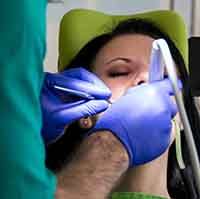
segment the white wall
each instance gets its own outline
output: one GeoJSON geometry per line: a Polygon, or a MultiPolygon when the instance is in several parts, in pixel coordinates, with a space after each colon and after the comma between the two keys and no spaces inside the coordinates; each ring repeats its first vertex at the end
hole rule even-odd
{"type": "Polygon", "coordinates": [[[191,28],[190,26],[191,8],[191,0],[175,0],[172,6],[172,0],[114,0],[64,0],[64,3],[60,4],[52,3],[48,5],[47,20],[48,18],[47,25],[47,53],[45,63],[45,70],[55,72],[57,67],[58,47],[58,33],[59,23],[62,16],[69,10],[73,8],[89,8],[98,10],[110,13],[117,14],[121,13],[122,14],[134,13],[142,11],[152,10],[159,9],[170,9],[170,7],[174,7],[174,9],[178,11],[184,18],[188,26],[189,32],[191,28]]]}

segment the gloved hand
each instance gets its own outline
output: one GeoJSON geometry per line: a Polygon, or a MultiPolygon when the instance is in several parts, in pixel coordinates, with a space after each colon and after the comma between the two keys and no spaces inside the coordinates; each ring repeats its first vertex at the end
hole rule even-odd
{"type": "Polygon", "coordinates": [[[98,113],[103,111],[107,109],[108,105],[107,99],[111,96],[111,92],[104,84],[104,83],[93,74],[86,70],[82,68],[74,68],[61,73],[57,73],[53,74],[49,73],[46,73],[43,87],[41,95],[41,103],[43,119],[42,135],[46,144],[50,143],[54,141],[60,137],[64,133],[64,129],[66,125],[70,124],[70,123],[83,117],[87,117],[98,113]],[[79,97],[69,93],[70,92],[61,91],[54,88],[54,85],[60,86],[66,88],[78,91],[81,91],[91,96],[90,98],[83,97],[79,96],[79,97]]]}
{"type": "Polygon", "coordinates": [[[129,89],[128,92],[117,101],[108,109],[105,112],[102,116],[97,122],[93,129],[89,133],[89,135],[95,133],[99,131],[105,130],[110,132],[114,134],[121,142],[124,146],[128,153],[130,166],[138,165],[143,164],[150,161],[154,159],[160,155],[166,150],[170,143],[171,127],[172,127],[171,120],[177,112],[177,108],[170,97],[170,95],[173,95],[173,91],[170,83],[168,79],[164,79],[166,80],[156,82],[149,84],[145,84],[129,89]]]}

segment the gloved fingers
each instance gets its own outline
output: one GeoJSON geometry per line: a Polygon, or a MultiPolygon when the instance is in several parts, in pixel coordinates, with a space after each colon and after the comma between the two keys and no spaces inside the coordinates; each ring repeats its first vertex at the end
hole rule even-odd
{"type": "MultiPolygon", "coordinates": [[[[154,83],[151,84],[154,85],[152,84],[157,84],[156,86],[160,91],[164,91],[170,95],[174,95],[174,91],[170,80],[167,78],[164,79],[164,80],[154,82],[154,83]]],[[[182,80],[178,80],[177,85],[178,83],[178,87],[181,91],[182,90],[182,86],[183,88],[181,81],[182,80]]]]}
{"type": "MultiPolygon", "coordinates": [[[[169,79],[165,79],[161,81],[157,81],[153,83],[148,84],[144,84],[134,87],[130,88],[126,93],[127,94],[132,94],[130,93],[136,94],[141,92],[142,89],[144,93],[144,97],[151,97],[155,98],[155,102],[157,100],[159,104],[158,96],[161,100],[162,101],[160,101],[169,112],[170,110],[170,115],[172,119],[176,114],[178,110],[177,107],[176,103],[172,100],[171,95],[173,95],[174,94],[173,89],[171,83],[169,79]]],[[[178,84],[180,90],[182,87],[181,81],[180,80],[178,84]]]]}
{"type": "Polygon", "coordinates": [[[41,105],[42,105],[44,111],[48,106],[48,111],[51,112],[56,112],[58,110],[62,110],[63,108],[68,109],[66,108],[70,108],[74,106],[78,106],[79,105],[87,102],[87,100],[82,98],[75,98],[71,96],[67,95],[58,95],[52,92],[51,89],[43,87],[42,91],[43,95],[40,96],[41,105]]]}
{"type": "MultiPolygon", "coordinates": [[[[103,86],[96,85],[87,81],[82,80],[66,76],[60,74],[56,74],[46,73],[45,80],[48,85],[49,88],[53,88],[55,91],[54,85],[60,86],[61,87],[66,88],[77,91],[80,91],[92,96],[95,98],[100,99],[107,99],[111,96],[111,92],[107,86],[102,83],[103,86]]],[[[71,94],[68,92],[66,92],[66,94],[71,94]]],[[[61,91],[62,93],[64,92],[62,91],[61,91]]]]}
{"type": "Polygon", "coordinates": [[[80,91],[92,96],[97,99],[109,99],[111,95],[111,91],[105,86],[104,87],[100,87],[97,85],[92,84],[84,81],[71,78],[68,78],[68,80],[64,82],[57,82],[58,85],[64,87],[64,88],[68,88],[76,91],[80,91]]]}
{"type": "Polygon", "coordinates": [[[61,103],[61,99],[51,91],[48,87],[44,86],[43,87],[41,93],[42,91],[42,93],[40,97],[41,104],[42,104],[44,110],[44,107],[49,107],[53,108],[57,106],[57,105],[61,103]]]}
{"type": "Polygon", "coordinates": [[[53,130],[55,131],[52,132],[48,132],[48,134],[43,133],[46,132],[42,130],[42,134],[45,144],[48,145],[54,143],[60,138],[63,136],[64,132],[64,128],[59,128],[59,127],[53,130]]]}
{"type": "Polygon", "coordinates": [[[47,124],[44,125],[42,130],[42,134],[45,141],[45,143],[50,143],[55,141],[64,133],[64,129],[66,125],[68,125],[72,122],[80,119],[81,118],[91,116],[101,112],[107,109],[108,105],[107,101],[103,100],[92,100],[88,101],[82,101],[76,102],[73,104],[65,104],[61,103],[56,106],[56,108],[54,105],[53,111],[52,109],[50,120],[54,122],[52,124],[47,121],[47,124]],[[47,126],[49,129],[49,131],[46,130],[47,126]]]}
{"type": "Polygon", "coordinates": [[[170,111],[171,117],[172,118],[177,114],[178,110],[176,103],[170,98],[172,97],[168,97],[167,101],[168,99],[168,106],[170,111]]]}
{"type": "Polygon", "coordinates": [[[81,118],[91,116],[99,113],[105,111],[108,107],[109,105],[107,101],[103,100],[91,100],[84,103],[77,105],[79,106],[74,106],[70,108],[65,109],[65,105],[59,107],[59,114],[56,114],[56,120],[60,121],[61,124],[64,125],[68,124],[72,122],[81,118]]]}
{"type": "Polygon", "coordinates": [[[143,84],[136,86],[128,88],[129,89],[125,91],[127,92],[124,93],[124,95],[131,94],[133,92],[137,92],[137,90],[143,87],[145,87],[149,84],[144,83],[146,84],[143,84]]]}
{"type": "MultiPolygon", "coordinates": [[[[172,85],[169,79],[167,78],[163,79],[165,80],[156,81],[151,83],[145,83],[138,86],[129,88],[126,92],[126,94],[128,94],[132,92],[136,92],[137,89],[142,89],[140,88],[147,89],[152,89],[150,88],[155,87],[158,92],[164,92],[169,94],[170,95],[174,95],[174,93],[172,85]]],[[[178,79],[178,83],[177,81],[178,87],[180,90],[181,92],[183,85],[182,87],[182,83],[180,79],[178,79]]]]}
{"type": "Polygon", "coordinates": [[[85,82],[91,83],[91,84],[99,89],[108,90],[108,88],[101,79],[96,76],[97,75],[81,67],[77,67],[79,68],[75,68],[67,70],[62,73],[65,76],[70,77],[76,79],[78,79],[85,82]]]}
{"type": "MultiPolygon", "coordinates": [[[[159,90],[163,95],[164,100],[166,100],[170,111],[171,117],[172,118],[177,114],[178,110],[178,108],[176,102],[172,99],[172,95],[174,95],[174,93],[171,82],[169,82],[171,81],[167,78],[162,81],[158,82],[158,84],[159,84],[157,88],[159,89],[159,90]]],[[[182,85],[181,80],[178,80],[178,86],[180,90],[182,89],[182,85]]]]}
{"type": "Polygon", "coordinates": [[[68,69],[70,70],[66,70],[60,74],[64,74],[62,75],[73,78],[82,80],[93,84],[97,86],[97,85],[103,88],[105,87],[105,85],[102,80],[101,80],[96,76],[97,75],[81,67],[77,67],[79,68],[68,69]]]}

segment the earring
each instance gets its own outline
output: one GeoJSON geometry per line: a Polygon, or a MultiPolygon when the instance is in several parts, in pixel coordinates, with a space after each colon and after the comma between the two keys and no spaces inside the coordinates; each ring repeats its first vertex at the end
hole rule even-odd
{"type": "Polygon", "coordinates": [[[87,117],[88,118],[81,118],[79,121],[80,127],[84,129],[88,129],[92,127],[92,122],[91,118],[87,117]]]}

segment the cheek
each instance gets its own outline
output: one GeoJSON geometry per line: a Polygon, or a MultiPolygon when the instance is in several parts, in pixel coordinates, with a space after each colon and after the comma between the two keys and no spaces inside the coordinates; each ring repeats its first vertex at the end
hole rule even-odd
{"type": "Polygon", "coordinates": [[[117,100],[122,96],[123,96],[127,89],[128,88],[122,85],[118,86],[114,85],[115,86],[109,86],[110,90],[112,91],[111,102],[115,102],[117,100]]]}
{"type": "Polygon", "coordinates": [[[111,100],[110,98],[111,102],[114,102],[122,96],[124,95],[128,88],[129,88],[133,85],[130,85],[129,81],[126,80],[126,82],[119,79],[112,79],[104,77],[101,77],[101,78],[111,91],[112,93],[111,100]]]}

